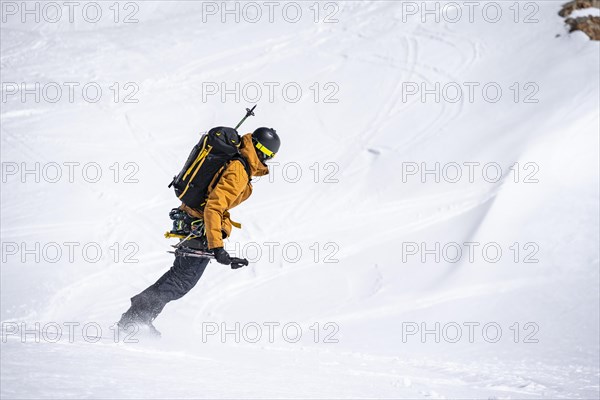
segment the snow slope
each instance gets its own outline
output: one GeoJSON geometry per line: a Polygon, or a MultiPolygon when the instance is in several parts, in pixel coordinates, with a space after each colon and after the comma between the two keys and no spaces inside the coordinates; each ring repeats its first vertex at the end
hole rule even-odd
{"type": "Polygon", "coordinates": [[[221,22],[221,2],[119,2],[120,21],[133,10],[138,23],[114,23],[111,3],[102,3],[103,19],[92,24],[76,13],[72,24],[64,16],[56,23],[9,15],[4,1],[0,43],[2,192],[1,345],[1,397],[8,398],[599,398],[599,95],[599,46],[581,33],[566,34],[558,2],[522,3],[500,3],[503,16],[494,24],[482,16],[483,2],[475,10],[471,23],[465,3],[461,20],[452,23],[451,3],[437,3],[446,14],[422,16],[421,3],[377,1],[317,3],[319,23],[315,23],[314,3],[302,3],[302,18],[293,24],[277,8],[270,23],[264,2],[260,22],[250,23],[252,9],[237,24],[231,15],[221,22]],[[255,114],[240,130],[247,133],[259,126],[274,126],[284,141],[271,177],[255,181],[253,198],[231,213],[243,225],[226,244],[231,251],[256,260],[247,268],[235,271],[211,264],[191,294],[165,308],[155,325],[164,334],[160,342],[115,343],[110,327],[128,306],[129,298],[156,280],[173,262],[163,232],[169,228],[168,211],[178,203],[167,185],[201,132],[217,125],[235,125],[259,86],[263,92],[255,114]],[[31,94],[23,102],[10,84],[58,83],[66,91],[54,104],[52,88],[37,103],[31,94]],[[92,81],[104,90],[98,103],[86,102],[79,88],[92,81]],[[423,84],[434,90],[436,83],[449,89],[441,99],[409,92],[423,84]],[[410,174],[414,167],[433,169],[437,163],[446,170],[438,183],[433,175],[410,174]],[[222,84],[235,92],[236,82],[249,91],[224,96],[206,91],[222,84]],[[73,102],[68,99],[65,82],[78,82],[73,102]],[[20,174],[38,163],[40,178],[20,174]],[[241,339],[231,333],[221,338],[222,327],[235,331],[239,322],[241,339]],[[434,249],[439,242],[441,258],[414,249],[434,249]],[[466,243],[477,243],[470,262],[466,243]],[[293,103],[294,87],[301,87],[302,97],[293,103]],[[497,86],[503,91],[497,102],[490,101],[497,86]],[[72,183],[66,163],[76,163],[72,183]],[[464,175],[453,184],[456,164],[464,175]],[[455,87],[463,89],[463,97],[455,102],[455,87]],[[502,168],[502,178],[493,180],[495,168],[502,168]],[[120,91],[118,101],[113,99],[115,81],[120,91]],[[70,260],[68,243],[77,242],[70,260]],[[262,337],[252,344],[257,325],[262,337]],[[295,326],[303,330],[295,343],[295,326]],[[124,102],[127,93],[139,102],[124,102]],[[84,323],[93,326],[84,338],[84,323]],[[57,325],[63,334],[53,341],[57,325]],[[454,262],[457,247],[463,256],[454,262]]]}

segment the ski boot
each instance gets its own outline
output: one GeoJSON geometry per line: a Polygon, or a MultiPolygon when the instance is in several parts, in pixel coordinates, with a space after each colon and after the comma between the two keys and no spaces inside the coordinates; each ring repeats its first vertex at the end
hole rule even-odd
{"type": "Polygon", "coordinates": [[[160,338],[161,334],[152,323],[160,311],[156,312],[156,311],[141,309],[136,302],[132,301],[132,305],[122,316],[117,325],[124,333],[129,334],[132,339],[134,339],[136,334],[140,333],[142,335],[156,338],[160,338]]]}

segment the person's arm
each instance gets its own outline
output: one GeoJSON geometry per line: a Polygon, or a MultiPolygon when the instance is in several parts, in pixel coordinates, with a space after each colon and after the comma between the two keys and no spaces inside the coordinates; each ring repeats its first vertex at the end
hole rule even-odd
{"type": "MultiPolygon", "coordinates": [[[[231,231],[231,224],[229,217],[228,211],[243,191],[248,181],[244,167],[240,162],[233,161],[228,166],[215,187],[211,192],[204,208],[204,219],[209,250],[223,246],[223,237],[222,230],[229,228],[231,231]]],[[[225,231],[228,236],[230,232],[225,231]]]]}

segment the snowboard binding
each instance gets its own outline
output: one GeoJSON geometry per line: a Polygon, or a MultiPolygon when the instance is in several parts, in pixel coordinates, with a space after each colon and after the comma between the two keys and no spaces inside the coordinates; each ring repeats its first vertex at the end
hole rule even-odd
{"type": "MultiPolygon", "coordinates": [[[[170,211],[169,216],[173,222],[173,226],[170,232],[165,233],[166,238],[176,237],[181,239],[177,245],[173,245],[174,250],[168,252],[181,257],[205,258],[214,259],[214,255],[208,248],[208,243],[204,221],[201,219],[196,219],[178,208],[175,208],[170,211]]],[[[249,265],[248,260],[241,258],[232,257],[230,265],[232,269],[237,269],[249,265]]]]}
{"type": "Polygon", "coordinates": [[[206,236],[206,231],[203,219],[196,219],[178,208],[174,208],[170,211],[169,216],[173,223],[171,231],[165,233],[165,238],[171,238],[175,237],[181,239],[178,247],[185,242],[190,242],[191,247],[203,250],[208,250],[208,242],[206,236]]]}

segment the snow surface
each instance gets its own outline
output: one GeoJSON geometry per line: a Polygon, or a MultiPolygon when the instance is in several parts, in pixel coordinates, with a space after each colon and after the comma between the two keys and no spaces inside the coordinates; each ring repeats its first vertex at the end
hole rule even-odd
{"type": "MultiPolygon", "coordinates": [[[[1,397],[8,398],[599,398],[599,377],[599,45],[580,33],[567,34],[558,2],[539,2],[533,23],[522,22],[534,9],[521,7],[517,24],[509,2],[502,2],[503,18],[497,23],[485,22],[478,7],[472,23],[465,16],[457,23],[408,15],[401,1],[320,3],[320,20],[338,6],[335,23],[314,23],[310,3],[302,3],[303,18],[293,25],[276,12],[274,22],[221,22],[218,15],[202,20],[205,4],[190,2],[138,2],[137,24],[112,23],[108,17],[93,25],[79,18],[52,23],[8,18],[1,27],[1,77],[5,99],[1,102],[2,214],[1,321],[1,397]],[[246,244],[246,256],[254,256],[251,243],[259,243],[263,257],[246,268],[234,271],[212,264],[189,296],[167,306],[155,323],[163,335],[161,341],[115,342],[110,327],[128,306],[129,298],[156,280],[173,262],[163,232],[169,228],[168,211],[178,203],[167,186],[201,132],[215,125],[235,125],[249,101],[202,95],[205,82],[259,83],[265,91],[254,116],[243,125],[243,133],[260,126],[275,126],[283,140],[273,181],[264,178],[255,183],[253,197],[231,214],[245,225],[226,244],[231,251],[246,244]],[[104,91],[99,103],[83,102],[79,89],[73,102],[24,101],[9,94],[5,83],[98,82],[104,91]],[[417,95],[403,99],[407,82],[434,83],[497,82],[504,94],[497,103],[486,102],[477,88],[474,101],[421,101],[417,95]],[[485,181],[478,167],[473,183],[465,178],[455,183],[411,176],[403,183],[401,171],[412,163],[498,163],[506,175],[495,184],[485,181]],[[42,166],[64,162],[99,163],[103,174],[98,183],[85,182],[78,167],[70,184],[65,166],[57,183],[7,173],[14,164],[32,169],[37,161],[42,166]],[[403,243],[425,243],[429,250],[436,244],[480,242],[474,263],[463,256],[458,263],[403,255],[403,243]],[[201,334],[212,326],[234,329],[238,322],[250,339],[257,323],[263,335],[257,343],[201,334]],[[278,88],[270,102],[264,82],[298,83],[304,92],[299,102],[286,101],[278,88]],[[112,83],[136,83],[138,104],[110,101],[112,83]],[[504,252],[498,263],[484,261],[480,249],[485,243],[498,243],[504,252]],[[104,253],[97,263],[85,261],[80,250],[85,243],[98,243],[104,253]],[[437,344],[434,334],[405,336],[412,326],[434,330],[437,322],[443,335],[437,344]],[[296,323],[303,331],[297,343],[282,335],[283,324],[296,323]],[[38,261],[21,250],[38,242],[50,252],[38,261]],[[294,168],[284,180],[281,165],[300,165],[303,177],[294,184],[294,168]],[[337,84],[336,103],[324,103],[328,81],[337,84]],[[102,327],[101,337],[81,332],[85,323],[102,327]],[[302,258],[293,263],[294,247],[284,259],[282,247],[300,246],[302,258]],[[133,167],[128,162],[137,164],[136,183],[122,182],[133,167]],[[58,243],[64,253],[53,263],[50,244],[58,243]],[[138,246],[133,263],[124,262],[132,241],[138,246]],[[64,242],[80,242],[70,262],[64,242]],[[534,88],[525,84],[536,83],[535,104],[522,101],[534,88]],[[515,103],[510,86],[519,83],[521,98],[515,103]],[[496,344],[488,341],[498,326],[503,332],[496,344]],[[310,86],[318,82],[321,96],[315,102],[310,86]],[[267,339],[269,322],[277,323],[272,341],[267,339]],[[267,242],[279,242],[270,261],[267,242]],[[522,262],[534,248],[536,263],[522,262]],[[507,171],[518,162],[519,179],[507,171]],[[509,246],[519,242],[518,262],[509,246]],[[462,336],[452,344],[456,326],[461,327],[462,336]],[[319,183],[314,183],[315,162],[319,162],[319,183]],[[538,182],[523,182],[533,170],[538,182]],[[493,327],[484,338],[482,328],[486,323],[493,327]],[[67,323],[80,324],[68,335],[67,323]],[[323,182],[331,171],[337,182],[323,182]],[[114,162],[121,174],[114,183],[114,162]],[[324,261],[335,249],[334,263],[324,261]],[[53,341],[57,324],[63,334],[53,341]],[[475,328],[470,341],[468,323],[475,328]]],[[[110,17],[110,2],[101,4],[110,17]]]]}
{"type": "Polygon", "coordinates": [[[600,9],[596,8],[584,8],[586,9],[581,9],[575,10],[567,17],[573,18],[589,16],[600,16],[600,9]]]}

